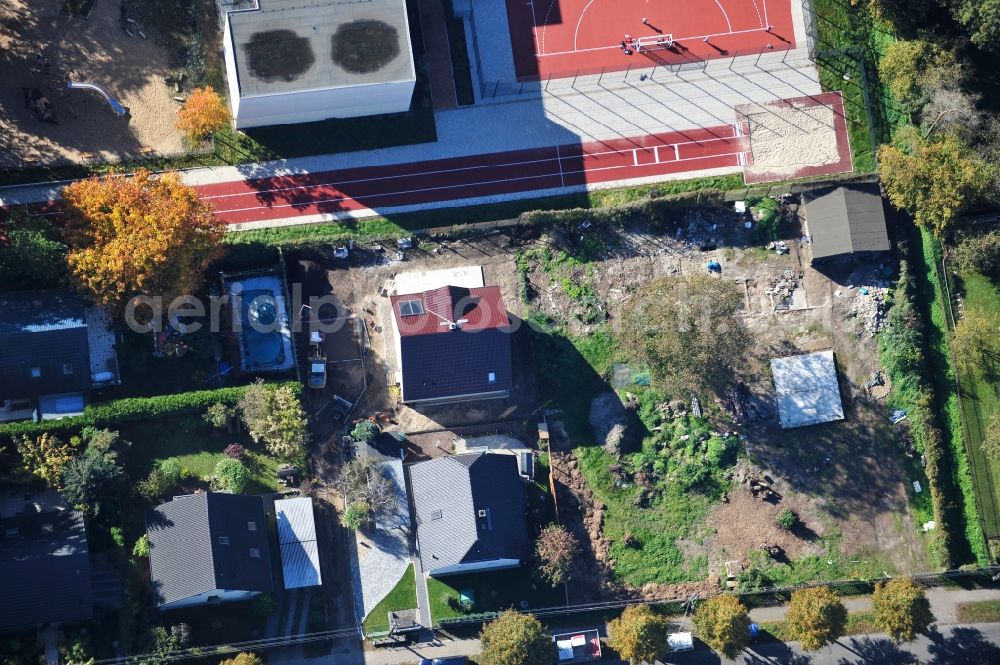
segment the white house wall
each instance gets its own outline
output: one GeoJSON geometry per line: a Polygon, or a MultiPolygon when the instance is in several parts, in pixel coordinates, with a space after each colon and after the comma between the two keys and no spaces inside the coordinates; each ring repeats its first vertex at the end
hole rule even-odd
{"type": "MultiPolygon", "coordinates": [[[[334,118],[344,118],[405,112],[409,110],[416,80],[403,81],[360,86],[292,92],[265,96],[245,97],[234,104],[235,126],[240,129],[250,127],[311,122],[334,118]]],[[[231,57],[227,46],[227,69],[231,81],[235,81],[235,62],[229,72],[231,57]]]]}
{"type": "Polygon", "coordinates": [[[236,119],[239,115],[240,105],[239,87],[229,21],[227,16],[225,23],[223,40],[228,90],[232,114],[232,118],[236,119]]]}

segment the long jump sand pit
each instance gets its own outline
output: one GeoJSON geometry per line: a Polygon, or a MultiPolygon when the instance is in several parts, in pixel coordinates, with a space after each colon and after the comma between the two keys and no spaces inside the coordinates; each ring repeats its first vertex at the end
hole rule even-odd
{"type": "Polygon", "coordinates": [[[838,93],[825,93],[821,95],[774,101],[765,105],[751,104],[736,107],[742,132],[749,136],[750,152],[745,159],[744,177],[747,185],[802,177],[847,172],[853,169],[842,96],[838,93]]]}
{"type": "Polygon", "coordinates": [[[88,18],[62,14],[63,0],[5,0],[0,3],[0,167],[16,167],[31,163],[83,162],[94,159],[109,161],[139,156],[148,151],[167,154],[183,151],[182,136],[174,126],[178,104],[173,98],[175,93],[165,80],[169,73],[167,52],[156,43],[152,28],[145,29],[146,40],[135,34],[131,38],[121,26],[118,0],[98,0],[88,18]],[[131,114],[128,119],[117,117],[108,103],[94,90],[66,90],[67,80],[99,84],[108,90],[131,114]],[[25,94],[45,96],[51,104],[56,124],[39,120],[25,104],[25,94]]]}

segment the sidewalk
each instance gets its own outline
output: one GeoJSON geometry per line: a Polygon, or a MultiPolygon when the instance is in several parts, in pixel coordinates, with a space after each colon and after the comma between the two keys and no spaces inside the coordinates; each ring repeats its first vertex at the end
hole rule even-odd
{"type": "MultiPolygon", "coordinates": [[[[1000,589],[931,589],[926,592],[938,626],[929,637],[923,637],[910,644],[895,648],[884,635],[856,635],[842,638],[831,648],[810,654],[810,660],[785,659],[791,654],[802,654],[796,643],[770,643],[753,646],[736,661],[722,659],[722,663],[807,662],[817,665],[851,665],[855,663],[894,663],[927,662],[943,664],[955,662],[1000,663],[1000,623],[958,627],[956,606],[960,603],[1000,599],[1000,589]],[[943,655],[970,643],[986,660],[955,660],[941,659],[943,655]],[[920,660],[897,660],[898,652],[915,654],[920,660]],[[924,659],[933,654],[937,659],[924,659]]],[[[418,644],[403,648],[369,650],[365,652],[365,665],[402,665],[420,660],[462,655],[469,656],[481,653],[481,645],[478,639],[444,639],[428,644],[418,644]]],[[[664,659],[664,663],[720,663],[719,656],[701,646],[694,652],[664,659]]],[[[751,609],[750,616],[753,621],[783,621],[788,606],[751,609]]],[[[850,612],[870,610],[871,597],[844,598],[844,603],[850,612]]]]}

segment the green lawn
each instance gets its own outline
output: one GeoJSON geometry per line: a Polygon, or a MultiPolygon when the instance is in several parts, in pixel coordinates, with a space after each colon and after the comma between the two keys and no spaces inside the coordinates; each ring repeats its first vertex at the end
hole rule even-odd
{"type": "MultiPolygon", "coordinates": [[[[1000,408],[1000,395],[997,384],[980,371],[972,375],[962,375],[959,380],[963,390],[962,406],[970,440],[970,461],[982,512],[987,538],[991,539],[1000,538],[1000,463],[988,460],[982,453],[980,446],[990,419],[1000,408]]],[[[965,273],[960,276],[965,295],[964,305],[967,313],[984,312],[1000,315],[1000,290],[989,278],[973,273],[965,273]]]]}
{"type": "Polygon", "coordinates": [[[382,601],[368,614],[363,623],[363,627],[365,635],[377,632],[388,631],[389,627],[388,618],[388,613],[394,611],[412,609],[417,607],[414,566],[411,564],[396,585],[382,601]]]}
{"type": "Polygon", "coordinates": [[[453,575],[440,578],[429,577],[427,587],[432,619],[435,624],[445,619],[487,612],[497,612],[512,608],[518,609],[552,607],[565,604],[565,595],[562,588],[553,588],[533,575],[530,569],[522,567],[512,569],[463,575],[453,575]],[[468,595],[470,591],[474,602],[467,610],[460,605],[460,594],[464,592],[468,595]]]}
{"type": "Polygon", "coordinates": [[[957,605],[957,615],[959,623],[988,623],[1000,621],[1000,600],[989,600],[987,601],[981,601],[961,603],[957,605]]]}
{"type": "Polygon", "coordinates": [[[126,467],[131,478],[138,479],[145,477],[157,462],[170,458],[178,459],[182,466],[204,481],[213,474],[216,464],[224,457],[222,450],[231,443],[238,442],[247,447],[248,455],[245,461],[250,472],[250,480],[246,493],[263,493],[276,491],[278,487],[275,472],[279,462],[243,436],[232,436],[209,427],[198,415],[186,415],[157,420],[123,424],[120,429],[123,437],[133,443],[126,456],[126,467]]]}

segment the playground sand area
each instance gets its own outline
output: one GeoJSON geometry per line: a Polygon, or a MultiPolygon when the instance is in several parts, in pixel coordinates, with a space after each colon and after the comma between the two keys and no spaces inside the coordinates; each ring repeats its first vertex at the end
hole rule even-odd
{"type": "Polygon", "coordinates": [[[64,0],[3,0],[0,9],[0,168],[72,162],[114,161],[150,155],[183,152],[182,135],[175,127],[178,94],[165,82],[169,72],[167,52],[157,44],[151,30],[145,30],[146,40],[136,34],[130,37],[121,27],[118,1],[98,0],[88,18],[60,13],[64,0]],[[131,115],[119,118],[99,92],[87,89],[67,90],[67,80],[96,84],[106,89],[131,115]],[[40,95],[48,99],[56,123],[42,121],[28,108],[26,98],[40,95]]]}

